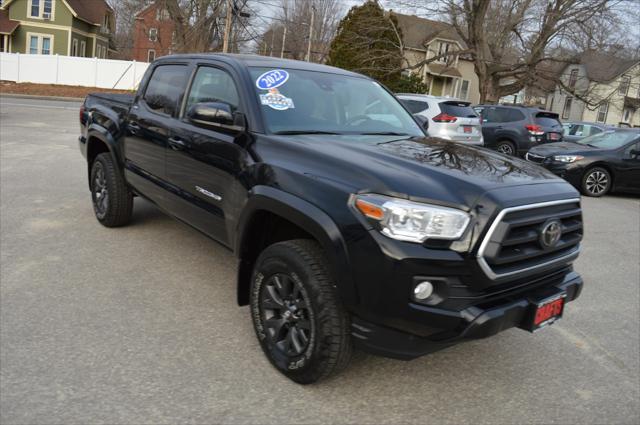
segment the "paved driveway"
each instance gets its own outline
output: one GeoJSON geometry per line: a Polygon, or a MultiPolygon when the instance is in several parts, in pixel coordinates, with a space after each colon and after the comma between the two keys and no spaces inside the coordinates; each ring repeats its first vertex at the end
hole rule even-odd
{"type": "Polygon", "coordinates": [[[78,109],[76,104],[3,98],[0,102],[0,215],[1,219],[0,366],[0,421],[4,424],[26,423],[359,423],[640,423],[640,346],[640,199],[620,196],[584,200],[586,235],[583,253],[576,266],[587,282],[581,299],[569,305],[564,320],[536,335],[513,329],[492,338],[468,343],[408,363],[360,354],[347,372],[320,385],[300,387],[278,374],[264,358],[254,336],[248,309],[235,306],[235,260],[229,252],[190,228],[168,218],[140,199],[136,201],[133,225],[109,231],[94,220],[87,188],[85,165],[77,147],[78,109]]]}

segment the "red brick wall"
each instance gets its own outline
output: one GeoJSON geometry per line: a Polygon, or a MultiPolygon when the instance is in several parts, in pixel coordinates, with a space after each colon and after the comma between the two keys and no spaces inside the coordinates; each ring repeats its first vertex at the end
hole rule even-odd
{"type": "Polygon", "coordinates": [[[134,27],[134,38],[132,55],[134,60],[139,61],[146,62],[148,59],[149,50],[154,49],[157,58],[171,53],[172,41],[174,26],[173,22],[169,19],[157,20],[157,7],[153,4],[137,15],[134,27]],[[151,28],[156,28],[158,36],[156,42],[149,40],[149,32],[151,28]]]}

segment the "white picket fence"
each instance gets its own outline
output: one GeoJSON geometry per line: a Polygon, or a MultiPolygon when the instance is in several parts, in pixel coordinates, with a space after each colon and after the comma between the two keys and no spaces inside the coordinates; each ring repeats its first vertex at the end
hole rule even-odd
{"type": "Polygon", "coordinates": [[[142,62],[54,55],[39,55],[12,53],[0,53],[0,80],[49,84],[55,84],[119,89],[128,90],[136,89],[149,64],[142,62]]]}

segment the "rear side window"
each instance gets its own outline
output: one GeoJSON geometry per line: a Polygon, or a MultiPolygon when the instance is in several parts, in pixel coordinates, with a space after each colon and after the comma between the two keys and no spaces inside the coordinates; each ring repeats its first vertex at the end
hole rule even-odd
{"type": "Polygon", "coordinates": [[[521,121],[525,119],[525,116],[520,110],[514,109],[501,108],[500,114],[502,121],[500,122],[514,122],[521,121]]]}
{"type": "Polygon", "coordinates": [[[171,115],[176,111],[184,93],[187,77],[187,65],[163,65],[157,67],[154,71],[148,84],[143,98],[148,107],[156,112],[171,115]]]}
{"type": "Polygon", "coordinates": [[[405,99],[400,99],[400,102],[413,114],[419,113],[428,109],[428,103],[424,101],[413,100],[405,99]]]}
{"type": "Polygon", "coordinates": [[[544,127],[548,127],[561,126],[561,124],[558,118],[558,115],[554,114],[546,113],[537,113],[534,118],[535,123],[539,125],[544,127]]]}
{"type": "Polygon", "coordinates": [[[473,118],[477,117],[477,115],[473,108],[470,107],[468,102],[453,102],[449,101],[439,103],[439,106],[442,112],[452,116],[459,117],[466,117],[473,118]]]}

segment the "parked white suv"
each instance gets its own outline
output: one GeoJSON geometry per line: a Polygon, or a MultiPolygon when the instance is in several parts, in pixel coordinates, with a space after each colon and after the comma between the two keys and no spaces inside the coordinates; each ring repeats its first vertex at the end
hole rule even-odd
{"type": "Polygon", "coordinates": [[[428,132],[430,136],[476,145],[484,145],[480,118],[467,101],[459,100],[451,98],[417,94],[403,94],[397,94],[398,98],[412,114],[421,116],[428,119],[428,132]]]}

